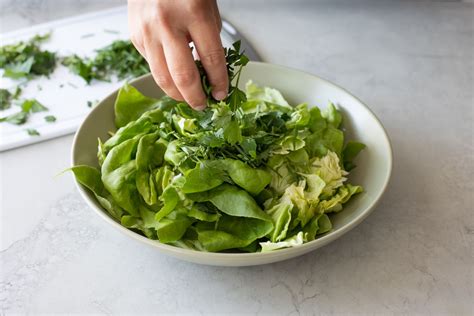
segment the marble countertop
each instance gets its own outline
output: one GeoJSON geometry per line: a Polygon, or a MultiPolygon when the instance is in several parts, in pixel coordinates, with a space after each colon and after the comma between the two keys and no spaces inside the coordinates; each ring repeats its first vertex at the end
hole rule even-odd
{"type": "MultiPolygon", "coordinates": [[[[235,24],[254,45],[265,61],[281,64],[315,73],[345,87],[366,102],[383,122],[392,140],[394,152],[394,171],[387,193],[373,214],[359,226],[338,240],[310,254],[288,261],[270,265],[242,268],[224,268],[195,265],[170,258],[117,232],[89,210],[75,189],[70,175],[55,177],[57,173],[68,166],[72,135],[0,154],[0,311],[2,315],[27,313],[136,314],[176,313],[191,314],[467,314],[473,314],[473,241],[474,232],[473,209],[474,174],[473,151],[473,22],[474,6],[472,1],[241,1],[220,1],[222,14],[235,24]]],[[[61,17],[122,4],[122,1],[50,0],[26,1],[0,0],[0,25],[3,32],[61,17]]]]}

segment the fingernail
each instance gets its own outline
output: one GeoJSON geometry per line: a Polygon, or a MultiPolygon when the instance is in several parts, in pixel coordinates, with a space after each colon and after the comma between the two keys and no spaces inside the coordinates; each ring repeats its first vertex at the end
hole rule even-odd
{"type": "Polygon", "coordinates": [[[200,111],[204,110],[206,107],[206,105],[201,105],[199,106],[194,106],[194,109],[200,111]]]}
{"type": "Polygon", "coordinates": [[[213,97],[217,100],[222,100],[227,97],[227,93],[223,91],[216,91],[218,92],[213,92],[213,97]]]}

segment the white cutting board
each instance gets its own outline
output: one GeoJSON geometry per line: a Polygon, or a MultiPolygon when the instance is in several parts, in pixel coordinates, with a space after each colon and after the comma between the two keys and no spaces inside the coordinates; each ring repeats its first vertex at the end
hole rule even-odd
{"type": "MultiPolygon", "coordinates": [[[[78,127],[91,108],[86,105],[88,101],[100,100],[122,85],[124,81],[101,82],[96,80],[88,86],[82,78],[70,72],[66,67],[59,65],[49,78],[42,77],[29,81],[23,89],[22,98],[35,98],[50,110],[46,112],[33,113],[25,124],[19,126],[4,122],[0,124],[0,152],[17,147],[34,143],[75,132],[78,127]],[[43,118],[47,115],[53,115],[58,119],[53,123],[47,123],[43,118]],[[25,131],[30,128],[35,129],[39,132],[41,136],[31,136],[25,131]]],[[[31,38],[36,34],[43,34],[52,30],[52,38],[41,46],[49,50],[58,52],[60,56],[76,54],[80,56],[92,56],[95,50],[105,46],[115,40],[128,38],[128,29],[126,11],[126,6],[59,20],[0,35],[0,46],[31,38]]],[[[5,88],[13,87],[19,82],[0,77],[0,87],[5,88]]],[[[0,111],[0,117],[18,112],[20,108],[13,104],[9,110],[0,111]]],[[[231,39],[223,34],[222,38],[224,46],[229,46],[231,39]]]]}

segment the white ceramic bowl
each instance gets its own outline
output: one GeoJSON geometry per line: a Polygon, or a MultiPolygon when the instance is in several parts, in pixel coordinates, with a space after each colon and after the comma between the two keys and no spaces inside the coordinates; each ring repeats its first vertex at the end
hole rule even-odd
{"type": "MultiPolygon", "coordinates": [[[[241,75],[241,83],[245,83],[250,79],[259,84],[279,89],[289,103],[295,105],[303,102],[325,108],[330,100],[343,112],[343,125],[346,130],[346,139],[353,139],[364,143],[368,146],[356,159],[357,168],[352,171],[349,178],[351,183],[362,185],[366,191],[358,195],[346,205],[343,211],[332,216],[333,230],[315,240],[301,246],[265,253],[211,253],[188,250],[179,248],[148,239],[122,226],[111,218],[88,190],[76,182],[80,193],[91,208],[111,225],[123,233],[145,244],[152,246],[164,254],[195,263],[225,266],[243,266],[263,264],[285,260],[307,253],[325,245],[343,235],[360,223],[372,211],[386,189],[392,169],[392,155],[390,143],[384,128],[374,114],[359,100],[343,89],[325,80],[310,74],[280,66],[264,63],[250,62],[241,75]]],[[[117,90],[99,103],[88,115],[76,133],[72,149],[72,165],[84,164],[97,166],[97,137],[104,140],[108,138],[107,131],[116,130],[114,123],[114,102],[117,90]]],[[[130,82],[145,95],[158,98],[164,94],[156,85],[149,74],[130,82]]]]}

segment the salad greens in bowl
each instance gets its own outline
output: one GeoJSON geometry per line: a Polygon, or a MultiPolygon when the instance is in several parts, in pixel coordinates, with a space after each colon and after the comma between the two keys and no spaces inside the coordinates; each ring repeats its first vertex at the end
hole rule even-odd
{"type": "Polygon", "coordinates": [[[82,195],[92,208],[110,223],[125,233],[166,253],[185,260],[205,264],[239,266],[261,264],[287,259],[315,249],[337,238],[363,220],[373,208],[383,193],[390,177],[392,156],[388,137],[376,117],[358,100],[342,89],[320,78],[294,70],[268,64],[250,62],[241,54],[238,43],[226,51],[228,72],[231,83],[229,96],[221,102],[212,98],[209,83],[202,66],[197,62],[204,89],[208,96],[208,107],[203,111],[195,111],[185,103],[168,98],[155,84],[150,74],[139,78],[110,95],[96,106],[78,130],[73,144],[72,171],[82,195]]]}

